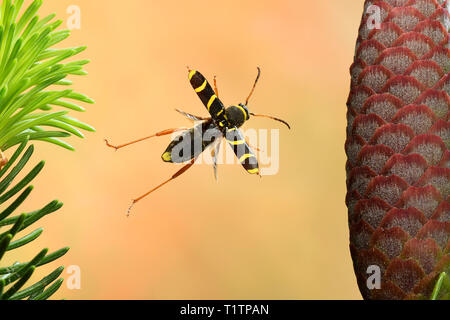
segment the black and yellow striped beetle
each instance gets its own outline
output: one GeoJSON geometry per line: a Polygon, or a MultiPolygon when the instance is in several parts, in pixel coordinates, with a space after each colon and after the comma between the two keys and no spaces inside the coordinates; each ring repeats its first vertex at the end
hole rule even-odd
{"type": "Polygon", "coordinates": [[[225,108],[219,97],[216,80],[214,76],[214,90],[203,75],[197,71],[188,69],[190,83],[211,116],[207,118],[194,115],[175,109],[191,121],[201,122],[192,128],[177,128],[164,130],[150,136],[117,146],[112,145],[105,139],[107,146],[116,150],[152,138],[171,134],[177,132],[182,133],[172,141],[162,156],[163,162],[176,163],[188,163],[176,173],[172,177],[143,195],[135,199],[128,211],[128,215],[135,204],[163,186],[181,175],[191,168],[197,159],[208,147],[212,147],[214,173],[217,180],[217,157],[223,137],[231,147],[242,165],[248,173],[261,175],[257,159],[255,155],[239,129],[252,116],[269,118],[283,123],[290,129],[289,125],[286,121],[267,115],[260,115],[249,112],[248,103],[253,94],[261,74],[260,68],[258,66],[258,74],[251,91],[245,103],[235,105],[225,108]]]}

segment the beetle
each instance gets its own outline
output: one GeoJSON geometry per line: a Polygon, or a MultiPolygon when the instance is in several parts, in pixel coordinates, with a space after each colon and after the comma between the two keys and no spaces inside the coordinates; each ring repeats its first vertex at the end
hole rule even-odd
{"type": "Polygon", "coordinates": [[[191,128],[176,128],[164,130],[143,138],[117,146],[111,144],[105,140],[107,146],[118,150],[125,147],[151,138],[158,137],[180,132],[182,133],[172,141],[162,155],[162,161],[170,163],[186,163],[183,167],[170,178],[151,190],[134,200],[128,211],[128,216],[135,204],[163,186],[180,176],[193,166],[196,160],[207,148],[212,147],[214,173],[217,180],[217,155],[223,139],[230,145],[241,164],[248,173],[260,175],[259,165],[255,155],[239,128],[252,117],[263,117],[278,121],[284,124],[290,129],[290,125],[284,120],[271,116],[251,113],[248,108],[248,103],[254,92],[261,75],[261,70],[258,66],[258,74],[251,91],[245,102],[226,108],[220,99],[217,87],[216,77],[214,77],[214,89],[200,72],[188,68],[188,76],[190,83],[209,113],[210,117],[201,117],[177,109],[175,110],[190,120],[200,123],[191,128]]]}

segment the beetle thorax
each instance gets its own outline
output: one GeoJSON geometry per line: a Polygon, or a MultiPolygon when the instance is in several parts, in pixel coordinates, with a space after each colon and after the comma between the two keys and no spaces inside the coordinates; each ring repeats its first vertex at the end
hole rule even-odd
{"type": "Polygon", "coordinates": [[[231,126],[241,127],[248,119],[249,121],[250,115],[248,109],[245,105],[241,104],[237,105],[235,105],[231,106],[226,109],[226,117],[228,121],[231,126]]]}

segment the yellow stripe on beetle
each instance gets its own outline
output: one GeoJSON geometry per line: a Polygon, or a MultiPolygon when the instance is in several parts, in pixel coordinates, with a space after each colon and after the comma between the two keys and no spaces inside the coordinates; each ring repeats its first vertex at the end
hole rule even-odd
{"type": "Polygon", "coordinates": [[[258,174],[259,173],[259,169],[257,167],[256,169],[249,170],[247,171],[251,174],[258,174]]]}
{"type": "Polygon", "coordinates": [[[231,144],[234,145],[241,145],[247,143],[243,140],[235,141],[226,140],[231,144]]]}
{"type": "Polygon", "coordinates": [[[206,88],[207,84],[207,80],[205,80],[203,84],[199,87],[195,89],[195,92],[199,93],[201,92],[206,88]]]}
{"type": "MultiPolygon", "coordinates": [[[[207,105],[207,107],[208,111],[209,111],[212,104],[213,104],[217,97],[218,96],[215,95],[211,96],[211,97],[207,105]]],[[[203,87],[202,91],[204,89],[203,87]]]]}
{"type": "Polygon", "coordinates": [[[172,157],[170,152],[167,152],[163,154],[162,159],[166,162],[168,162],[172,161],[172,157]]]}
{"type": "Polygon", "coordinates": [[[198,71],[193,70],[191,71],[190,71],[189,75],[189,79],[190,81],[193,77],[197,72],[198,71]]]}
{"type": "Polygon", "coordinates": [[[245,120],[249,120],[247,118],[247,114],[243,107],[239,105],[235,106],[240,109],[243,113],[245,118],[245,120]]]}
{"type": "Polygon", "coordinates": [[[244,155],[238,160],[242,163],[244,163],[244,161],[250,158],[255,157],[253,154],[246,154],[244,155]]]}

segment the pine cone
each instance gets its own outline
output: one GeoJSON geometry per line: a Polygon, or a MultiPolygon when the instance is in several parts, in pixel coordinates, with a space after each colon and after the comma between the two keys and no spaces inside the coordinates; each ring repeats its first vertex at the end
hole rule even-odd
{"type": "Polygon", "coordinates": [[[429,298],[440,273],[450,269],[450,182],[450,129],[448,113],[450,101],[449,7],[449,0],[389,0],[381,1],[367,0],[356,46],[355,60],[351,68],[351,91],[348,101],[348,120],[347,139],[345,147],[348,158],[347,167],[347,192],[346,202],[348,207],[352,258],[359,287],[365,299],[422,299],[429,298]],[[371,277],[370,266],[378,267],[381,275],[381,288],[369,288],[367,284],[371,277]]]}

